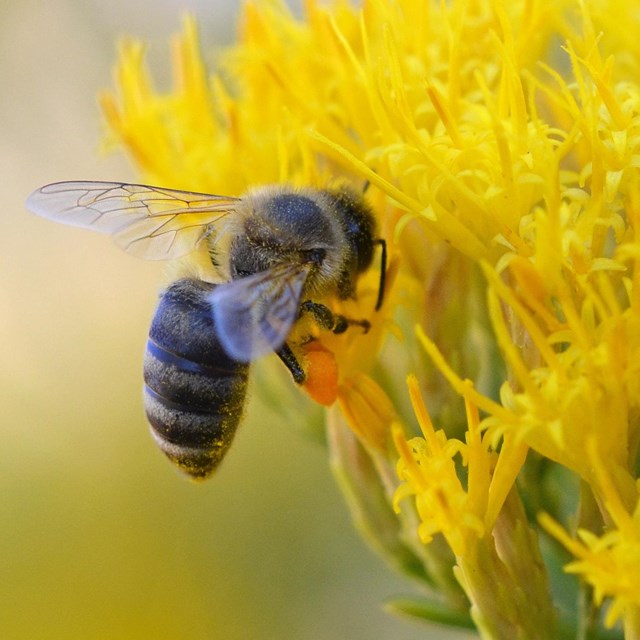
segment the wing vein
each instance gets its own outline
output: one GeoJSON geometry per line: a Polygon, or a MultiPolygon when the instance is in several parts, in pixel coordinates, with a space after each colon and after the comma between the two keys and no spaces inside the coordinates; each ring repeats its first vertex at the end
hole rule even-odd
{"type": "Polygon", "coordinates": [[[27,202],[28,208],[38,215],[67,224],[110,234],[125,251],[149,259],[166,259],[179,257],[189,252],[206,237],[214,237],[223,231],[220,222],[235,211],[239,198],[170,189],[145,185],[114,182],[90,182],[76,181],[49,184],[32,193],[27,202]]]}

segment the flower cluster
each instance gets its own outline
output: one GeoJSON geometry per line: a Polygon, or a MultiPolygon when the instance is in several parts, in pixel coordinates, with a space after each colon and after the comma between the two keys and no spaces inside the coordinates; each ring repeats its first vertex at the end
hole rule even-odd
{"type": "Polygon", "coordinates": [[[204,68],[195,23],[189,19],[175,45],[175,87],[164,94],[153,89],[139,43],[124,44],[117,70],[118,93],[101,96],[110,142],[125,145],[146,181],[172,187],[234,195],[255,184],[283,182],[324,186],[346,181],[366,190],[391,256],[383,309],[373,312],[380,274],[375,268],[360,281],[357,300],[331,302],[349,317],[372,317],[372,331],[318,337],[307,352],[308,394],[326,406],[332,461],[354,515],[367,537],[392,563],[421,582],[427,594],[419,603],[397,603],[400,609],[453,624],[473,622],[486,638],[560,637],[571,625],[623,624],[627,638],[640,637],[640,538],[636,465],[640,418],[640,46],[632,28],[640,19],[633,0],[561,1],[431,0],[305,3],[305,17],[297,21],[279,1],[247,3],[238,44],[222,52],[215,73],[204,68]],[[550,594],[559,555],[553,544],[561,544],[576,558],[564,568],[577,575],[574,606],[555,607],[550,594]],[[594,613],[578,609],[580,584],[592,587],[594,613]],[[609,605],[604,618],[596,610],[609,605]]]}

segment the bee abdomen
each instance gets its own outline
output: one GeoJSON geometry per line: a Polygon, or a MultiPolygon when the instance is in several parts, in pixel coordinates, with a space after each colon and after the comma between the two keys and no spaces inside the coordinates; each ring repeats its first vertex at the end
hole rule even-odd
{"type": "Polygon", "coordinates": [[[163,293],[151,326],[144,362],[144,402],[153,437],[166,455],[181,468],[195,478],[204,478],[211,474],[223,458],[232,441],[242,414],[248,375],[248,365],[230,359],[219,342],[215,331],[210,305],[206,298],[216,285],[197,280],[185,279],[174,283],[163,293]]]}

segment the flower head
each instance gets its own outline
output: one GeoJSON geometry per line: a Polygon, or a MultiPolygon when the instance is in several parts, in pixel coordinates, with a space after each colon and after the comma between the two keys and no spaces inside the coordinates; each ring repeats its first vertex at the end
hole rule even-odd
{"type": "Polygon", "coordinates": [[[423,437],[405,441],[403,431],[396,426],[395,441],[400,455],[398,476],[405,481],[396,492],[396,501],[415,494],[416,507],[422,521],[419,531],[422,541],[426,543],[431,541],[435,533],[442,532],[456,556],[465,555],[471,539],[484,537],[485,531],[484,517],[488,495],[488,476],[491,465],[491,454],[483,444],[478,429],[478,413],[472,405],[468,405],[469,421],[468,441],[464,443],[454,439],[448,439],[443,430],[435,431],[423,402],[419,395],[417,380],[412,377],[408,382],[412,399],[423,437]],[[454,462],[455,456],[460,456],[462,464],[469,467],[468,488],[463,487],[454,462]]]}
{"type": "MultiPolygon", "coordinates": [[[[582,527],[578,543],[558,524],[544,523],[579,559],[567,567],[593,586],[597,605],[605,596],[615,599],[608,622],[621,615],[629,629],[640,627],[634,577],[638,491],[636,465],[640,408],[640,212],[640,50],[626,27],[638,12],[632,0],[561,0],[557,2],[478,0],[387,2],[365,0],[360,8],[340,0],[325,5],[309,0],[299,21],[279,1],[249,2],[244,10],[240,42],[222,55],[219,70],[211,76],[202,63],[194,21],[188,20],[175,48],[176,85],[166,94],[157,94],[143,65],[140,45],[124,45],[118,70],[119,98],[105,93],[102,102],[111,137],[127,147],[146,180],[168,186],[234,195],[255,184],[278,182],[326,186],[347,182],[364,189],[391,257],[383,308],[373,312],[381,273],[374,267],[360,279],[357,299],[325,301],[340,314],[371,320],[371,330],[334,335],[311,329],[315,340],[304,347],[310,395],[325,406],[335,402],[358,441],[332,438],[333,455],[349,479],[349,500],[373,532],[379,526],[378,548],[433,588],[441,588],[452,611],[467,597],[475,623],[489,637],[532,636],[553,618],[535,529],[520,499],[534,509],[556,504],[545,489],[559,468],[582,482],[597,507],[597,523],[582,527]],[[533,474],[533,495],[517,488],[516,478],[533,474]],[[416,438],[409,430],[417,422],[423,435],[416,438]],[[450,554],[427,551],[440,543],[450,554]],[[399,481],[389,473],[398,458],[399,481]],[[459,587],[446,580],[454,569],[459,587]],[[391,526],[392,505],[401,508],[391,526]]],[[[555,519],[565,523],[580,517],[579,504],[567,500],[555,519]]]]}

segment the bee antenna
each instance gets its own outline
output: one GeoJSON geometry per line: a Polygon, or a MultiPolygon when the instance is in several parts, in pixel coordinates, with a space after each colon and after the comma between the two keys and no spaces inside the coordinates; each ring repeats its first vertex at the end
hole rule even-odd
{"type": "Polygon", "coordinates": [[[380,275],[378,293],[377,301],[375,307],[375,311],[379,310],[383,304],[386,279],[387,257],[387,247],[385,239],[381,238],[374,240],[375,244],[379,244],[381,247],[380,270],[380,275]]]}

